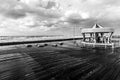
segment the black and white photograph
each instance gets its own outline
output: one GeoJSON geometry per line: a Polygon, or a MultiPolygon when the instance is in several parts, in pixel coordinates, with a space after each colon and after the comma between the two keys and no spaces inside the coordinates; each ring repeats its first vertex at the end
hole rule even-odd
{"type": "Polygon", "coordinates": [[[120,80],[120,0],[0,0],[0,80],[120,80]]]}

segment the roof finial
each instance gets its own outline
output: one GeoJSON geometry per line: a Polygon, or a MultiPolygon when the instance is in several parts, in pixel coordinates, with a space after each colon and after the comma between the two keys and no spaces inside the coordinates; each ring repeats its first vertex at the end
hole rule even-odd
{"type": "Polygon", "coordinates": [[[97,24],[96,24],[92,27],[95,28],[103,28],[103,27],[97,24]]]}

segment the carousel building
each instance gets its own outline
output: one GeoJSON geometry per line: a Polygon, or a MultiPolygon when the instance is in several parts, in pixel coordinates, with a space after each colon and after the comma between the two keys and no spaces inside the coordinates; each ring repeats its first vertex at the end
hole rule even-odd
{"type": "Polygon", "coordinates": [[[114,29],[112,28],[107,28],[109,27],[104,28],[101,26],[97,24],[96,24],[91,28],[84,28],[81,30],[82,36],[83,34],[83,39],[81,43],[86,47],[89,47],[87,46],[92,47],[90,46],[95,47],[106,47],[104,48],[109,47],[115,48],[114,47],[114,42],[113,44],[111,40],[112,36],[113,32],[114,34],[114,29]]]}

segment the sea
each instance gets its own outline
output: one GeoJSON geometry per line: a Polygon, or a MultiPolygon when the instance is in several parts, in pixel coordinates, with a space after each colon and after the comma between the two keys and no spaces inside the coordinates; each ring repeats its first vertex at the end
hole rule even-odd
{"type": "Polygon", "coordinates": [[[0,43],[5,42],[16,42],[29,41],[36,41],[41,40],[54,39],[59,39],[65,37],[61,35],[41,35],[39,36],[0,36],[0,43]]]}

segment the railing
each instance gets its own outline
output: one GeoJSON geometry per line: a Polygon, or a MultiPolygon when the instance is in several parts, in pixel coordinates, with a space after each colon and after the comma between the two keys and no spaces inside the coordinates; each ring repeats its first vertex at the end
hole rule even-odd
{"type": "Polygon", "coordinates": [[[112,42],[113,42],[115,47],[120,47],[120,39],[118,38],[112,38],[112,42]]]}

